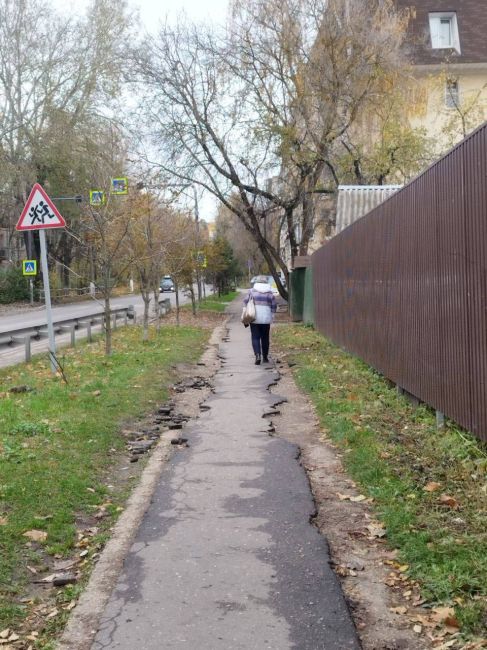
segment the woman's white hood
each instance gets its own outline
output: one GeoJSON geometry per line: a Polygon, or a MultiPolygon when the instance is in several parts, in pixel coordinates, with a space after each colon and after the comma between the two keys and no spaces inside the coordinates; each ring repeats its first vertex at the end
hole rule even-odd
{"type": "Polygon", "coordinates": [[[253,285],[253,289],[261,293],[265,293],[272,292],[272,288],[270,284],[266,283],[258,282],[253,285]]]}

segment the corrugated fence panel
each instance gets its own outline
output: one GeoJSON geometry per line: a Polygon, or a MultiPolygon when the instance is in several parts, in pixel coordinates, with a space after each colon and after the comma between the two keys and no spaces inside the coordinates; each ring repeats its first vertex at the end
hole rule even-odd
{"type": "Polygon", "coordinates": [[[483,439],[487,440],[487,181],[487,123],[470,136],[415,180],[330,241],[312,256],[316,327],[341,346],[360,357],[406,390],[447,415],[483,439]]]}
{"type": "Polygon", "coordinates": [[[467,313],[469,318],[468,327],[468,347],[472,381],[470,389],[472,421],[469,428],[478,435],[486,432],[486,367],[487,363],[486,350],[487,325],[486,318],[486,247],[487,243],[486,210],[486,185],[487,181],[486,170],[486,131],[482,130],[476,138],[463,147],[464,157],[464,193],[465,211],[467,218],[466,241],[466,251],[468,294],[467,313]]]}

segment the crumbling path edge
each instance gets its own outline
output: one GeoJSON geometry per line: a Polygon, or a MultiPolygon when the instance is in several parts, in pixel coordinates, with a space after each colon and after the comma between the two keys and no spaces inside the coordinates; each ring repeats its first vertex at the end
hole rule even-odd
{"type": "MultiPolygon", "coordinates": [[[[166,432],[153,451],[137,485],[129,498],[125,509],[114,526],[112,534],[91,574],[89,581],[69,619],[66,627],[56,646],[57,650],[90,650],[99,622],[121,570],[124,561],[150,502],[164,467],[172,453],[171,437],[173,432],[166,432]]],[[[220,343],[227,333],[227,320],[214,329],[200,361],[213,370],[209,375],[209,378],[216,373],[220,365],[218,353],[220,343]]]]}

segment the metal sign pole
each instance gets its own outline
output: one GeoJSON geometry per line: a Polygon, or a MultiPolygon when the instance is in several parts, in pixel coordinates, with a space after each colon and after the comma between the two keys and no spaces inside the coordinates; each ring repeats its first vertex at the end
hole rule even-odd
{"type": "Polygon", "coordinates": [[[55,359],[56,349],[52,317],[51,306],[51,302],[49,281],[48,270],[46,241],[44,229],[40,229],[39,232],[42,271],[47,320],[48,333],[49,339],[49,354],[52,373],[56,374],[57,370],[55,359]]]}

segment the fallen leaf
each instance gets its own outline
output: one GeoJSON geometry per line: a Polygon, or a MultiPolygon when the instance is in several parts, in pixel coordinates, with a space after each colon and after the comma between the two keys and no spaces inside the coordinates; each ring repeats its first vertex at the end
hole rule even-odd
{"type": "Polygon", "coordinates": [[[460,629],[460,624],[458,620],[455,616],[448,616],[444,621],[445,626],[449,629],[453,629],[457,631],[460,629]]]}
{"type": "Polygon", "coordinates": [[[441,623],[445,621],[446,619],[455,615],[455,611],[453,607],[445,606],[439,606],[432,609],[431,617],[433,620],[441,623]]]}
{"type": "Polygon", "coordinates": [[[394,613],[399,614],[406,614],[408,610],[407,611],[407,607],[402,606],[398,606],[396,607],[392,607],[388,608],[394,613]]]}
{"type": "Polygon", "coordinates": [[[349,570],[343,565],[337,565],[334,567],[335,573],[340,576],[345,577],[349,575],[349,570]]]}
{"type": "Polygon", "coordinates": [[[459,503],[458,502],[455,498],[451,496],[446,494],[442,494],[439,498],[438,501],[443,505],[445,505],[453,509],[455,509],[459,507],[459,503]]]}
{"type": "Polygon", "coordinates": [[[33,529],[28,531],[27,531],[22,535],[32,540],[33,541],[45,541],[47,538],[47,532],[39,530],[33,529]]]}
{"type": "Polygon", "coordinates": [[[420,625],[414,625],[413,630],[415,633],[420,634],[422,631],[422,626],[420,625]]]}
{"type": "Polygon", "coordinates": [[[364,495],[361,494],[357,496],[350,497],[350,501],[353,502],[361,502],[367,499],[368,498],[364,495]]]}
{"type": "Polygon", "coordinates": [[[92,395],[96,397],[96,396],[100,396],[101,394],[101,390],[97,390],[92,392],[92,395]]]}
{"type": "Polygon", "coordinates": [[[58,609],[54,609],[45,617],[48,619],[49,619],[53,618],[59,614],[59,610],[58,609]]]}
{"type": "Polygon", "coordinates": [[[347,495],[339,493],[337,493],[338,498],[342,501],[345,500],[349,500],[351,499],[351,495],[347,495]]]}
{"type": "Polygon", "coordinates": [[[56,574],[51,574],[39,580],[35,581],[35,582],[39,584],[44,583],[49,584],[47,583],[52,583],[53,579],[55,578],[56,574]]]}
{"type": "Polygon", "coordinates": [[[0,526],[7,525],[8,521],[6,517],[0,517],[0,526]]]}
{"type": "Polygon", "coordinates": [[[0,632],[0,638],[2,639],[6,639],[10,635],[11,631],[8,627],[0,632]]]}
{"type": "Polygon", "coordinates": [[[436,491],[441,488],[441,484],[436,482],[429,482],[424,486],[423,490],[428,492],[432,492],[436,491]]]}
{"type": "Polygon", "coordinates": [[[402,573],[406,572],[409,568],[409,566],[410,565],[406,564],[398,567],[398,571],[402,573]]]}
{"type": "Polygon", "coordinates": [[[381,538],[385,536],[386,534],[386,529],[380,524],[370,524],[366,526],[366,527],[372,536],[375,537],[381,538]]]}

